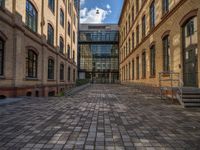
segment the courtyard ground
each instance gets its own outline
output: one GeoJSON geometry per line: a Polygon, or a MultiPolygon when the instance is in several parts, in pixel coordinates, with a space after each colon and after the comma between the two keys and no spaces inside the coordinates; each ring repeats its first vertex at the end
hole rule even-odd
{"type": "Polygon", "coordinates": [[[200,149],[200,108],[193,108],[185,109],[178,105],[171,104],[161,100],[158,96],[146,93],[133,88],[119,85],[99,85],[95,84],[73,96],[68,97],[34,98],[30,98],[8,105],[0,106],[0,150],[9,149],[15,150],[20,149],[28,150],[33,149],[37,150],[42,149],[73,149],[77,150],[86,149],[90,150],[94,149],[98,150],[109,149],[107,150],[142,149],[146,150],[183,149],[200,149]]]}

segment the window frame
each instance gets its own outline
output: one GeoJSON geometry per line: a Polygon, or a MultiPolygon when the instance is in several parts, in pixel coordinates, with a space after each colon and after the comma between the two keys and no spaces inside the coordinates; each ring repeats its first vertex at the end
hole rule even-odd
{"type": "Polygon", "coordinates": [[[50,58],[48,60],[48,80],[54,80],[54,75],[55,67],[55,63],[54,59],[50,58]]]}
{"type": "Polygon", "coordinates": [[[55,0],[48,0],[48,6],[52,13],[54,14],[55,12],[55,0]]]}
{"type": "Polygon", "coordinates": [[[152,78],[156,76],[156,49],[155,45],[152,45],[150,48],[150,77],[152,78]]]}
{"type": "Polygon", "coordinates": [[[5,41],[4,40],[0,38],[0,42],[2,42],[2,49],[0,49],[0,54],[1,52],[2,58],[0,59],[0,63],[1,67],[0,68],[1,68],[0,72],[0,76],[3,76],[4,74],[4,59],[5,55],[4,57],[5,45],[5,41]]]}
{"type": "Polygon", "coordinates": [[[38,76],[38,55],[34,50],[30,49],[27,50],[26,61],[26,78],[37,78],[38,76]],[[30,71],[31,68],[32,70],[30,71]],[[32,55],[32,59],[31,57],[32,55]],[[31,67],[32,65],[32,68],[31,67]]]}
{"type": "Polygon", "coordinates": [[[52,46],[54,46],[54,30],[53,26],[49,23],[48,22],[48,26],[47,29],[48,27],[47,31],[48,29],[47,34],[48,34],[47,39],[47,43],[52,46]]]}
{"type": "Polygon", "coordinates": [[[163,48],[163,71],[166,72],[170,71],[170,46],[169,35],[165,35],[167,36],[164,36],[162,40],[163,48]]]}

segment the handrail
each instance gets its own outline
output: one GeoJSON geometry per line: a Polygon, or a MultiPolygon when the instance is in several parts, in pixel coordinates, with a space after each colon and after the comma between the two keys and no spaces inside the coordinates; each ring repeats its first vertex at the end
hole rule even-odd
{"type": "Polygon", "coordinates": [[[172,71],[162,71],[164,72],[159,72],[159,80],[160,92],[161,98],[162,100],[164,95],[165,96],[163,93],[164,90],[171,90],[172,94],[171,92],[172,96],[172,100],[174,100],[174,90],[176,90],[176,91],[179,95],[181,99],[182,102],[183,88],[183,82],[181,78],[180,73],[172,71]],[[168,86],[164,85],[163,87],[162,82],[168,82],[169,84],[168,86]]]}

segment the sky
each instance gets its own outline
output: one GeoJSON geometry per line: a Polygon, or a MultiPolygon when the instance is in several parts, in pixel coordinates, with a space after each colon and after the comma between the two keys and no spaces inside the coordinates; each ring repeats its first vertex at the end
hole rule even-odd
{"type": "Polygon", "coordinates": [[[122,6],[123,4],[123,0],[80,0],[80,21],[82,23],[92,23],[90,24],[97,23],[108,23],[113,24],[118,23],[119,18],[121,11],[122,6]],[[96,14],[97,10],[99,11],[99,14],[96,14]]]}

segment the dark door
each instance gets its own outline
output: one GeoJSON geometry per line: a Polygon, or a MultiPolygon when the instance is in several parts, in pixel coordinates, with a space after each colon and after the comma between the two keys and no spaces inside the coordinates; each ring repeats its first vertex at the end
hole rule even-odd
{"type": "Polygon", "coordinates": [[[197,61],[197,53],[196,48],[190,48],[186,50],[185,49],[184,56],[184,67],[183,65],[184,69],[184,85],[186,86],[190,86],[194,87],[197,86],[197,75],[198,71],[196,70],[198,70],[197,61]]]}

